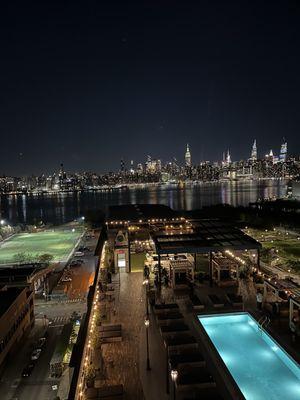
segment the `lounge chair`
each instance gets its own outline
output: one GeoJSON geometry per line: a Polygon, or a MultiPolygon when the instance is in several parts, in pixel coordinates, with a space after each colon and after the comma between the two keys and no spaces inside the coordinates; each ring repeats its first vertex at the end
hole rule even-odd
{"type": "Polygon", "coordinates": [[[193,350],[193,352],[186,353],[182,353],[170,355],[169,360],[169,364],[170,370],[173,369],[179,369],[184,366],[188,365],[199,366],[205,366],[206,362],[202,354],[199,350],[193,350]]]}
{"type": "Polygon", "coordinates": [[[169,351],[171,350],[191,348],[198,348],[198,344],[196,340],[192,335],[184,333],[185,334],[175,334],[164,339],[164,344],[165,348],[169,351]]]}
{"type": "Polygon", "coordinates": [[[209,370],[205,367],[195,367],[191,365],[183,369],[181,369],[180,373],[176,382],[176,388],[178,391],[182,391],[194,389],[202,389],[215,388],[216,384],[214,379],[209,370]]]}
{"type": "Polygon", "coordinates": [[[224,307],[224,302],[220,300],[220,299],[217,295],[211,294],[213,295],[208,295],[208,297],[214,308],[220,308],[224,307]]]}
{"type": "Polygon", "coordinates": [[[193,294],[194,295],[190,295],[190,300],[192,304],[194,310],[199,311],[204,309],[204,305],[198,297],[197,295],[193,294]]]}
{"type": "Polygon", "coordinates": [[[167,325],[173,322],[178,321],[176,322],[183,321],[184,319],[183,314],[177,311],[171,311],[173,312],[168,312],[156,315],[156,318],[159,325],[167,325]]]}
{"type": "Polygon", "coordinates": [[[234,307],[242,307],[243,305],[243,301],[242,296],[237,295],[234,293],[226,293],[226,297],[227,297],[230,304],[234,307]]]}
{"type": "Polygon", "coordinates": [[[170,311],[175,311],[179,310],[179,307],[177,303],[171,303],[167,304],[158,304],[154,305],[154,312],[155,314],[159,314],[164,313],[170,311]]]}
{"type": "Polygon", "coordinates": [[[189,331],[189,327],[183,322],[179,321],[181,322],[172,322],[169,324],[160,326],[160,331],[163,336],[173,334],[179,332],[187,332],[189,331]]]}

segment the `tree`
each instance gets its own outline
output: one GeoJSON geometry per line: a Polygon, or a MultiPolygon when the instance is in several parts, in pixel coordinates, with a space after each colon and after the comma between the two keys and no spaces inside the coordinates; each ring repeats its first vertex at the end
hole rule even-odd
{"type": "Polygon", "coordinates": [[[46,253],[42,254],[41,253],[38,257],[38,262],[49,265],[52,260],[53,260],[53,255],[46,253]]]}
{"type": "Polygon", "coordinates": [[[32,253],[21,252],[20,253],[16,253],[13,257],[13,261],[15,262],[22,263],[27,263],[34,262],[36,259],[36,255],[30,254],[32,253]]]}

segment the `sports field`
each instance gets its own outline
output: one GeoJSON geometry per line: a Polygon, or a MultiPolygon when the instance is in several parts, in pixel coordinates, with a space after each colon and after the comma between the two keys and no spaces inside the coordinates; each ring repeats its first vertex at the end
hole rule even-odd
{"type": "Polygon", "coordinates": [[[54,257],[52,261],[62,261],[66,259],[78,240],[83,230],[77,229],[73,232],[72,229],[57,229],[55,230],[49,230],[36,233],[24,233],[15,235],[8,240],[0,244],[0,264],[11,263],[16,260],[16,255],[22,253],[32,256],[33,259],[42,254],[50,254],[54,257]]]}

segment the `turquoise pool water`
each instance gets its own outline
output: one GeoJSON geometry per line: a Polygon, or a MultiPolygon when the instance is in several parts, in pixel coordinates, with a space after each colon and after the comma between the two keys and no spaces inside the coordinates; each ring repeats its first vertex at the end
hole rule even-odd
{"type": "Polygon", "coordinates": [[[260,330],[256,321],[247,313],[237,313],[233,314],[228,314],[200,316],[198,318],[243,394],[247,400],[300,400],[300,366],[265,332],[260,330]]]}

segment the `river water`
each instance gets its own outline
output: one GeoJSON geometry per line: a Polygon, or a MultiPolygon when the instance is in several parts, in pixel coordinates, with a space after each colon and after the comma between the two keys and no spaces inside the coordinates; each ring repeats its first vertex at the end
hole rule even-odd
{"type": "Polygon", "coordinates": [[[106,211],[110,205],[116,205],[132,203],[163,204],[178,210],[183,209],[188,210],[200,208],[204,206],[217,204],[246,205],[259,199],[265,198],[282,197],[286,192],[286,181],[280,180],[262,180],[260,181],[246,181],[207,183],[193,185],[187,185],[182,188],[172,185],[150,186],[103,192],[62,193],[53,195],[22,195],[0,196],[0,210],[1,218],[11,223],[37,223],[41,220],[46,223],[61,224],[83,216],[88,209],[101,209],[106,211]]]}

